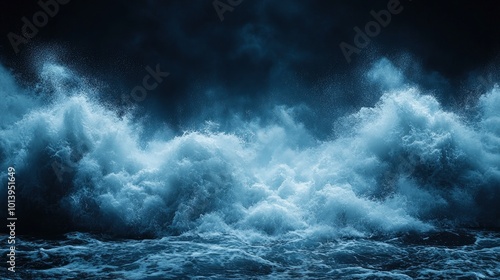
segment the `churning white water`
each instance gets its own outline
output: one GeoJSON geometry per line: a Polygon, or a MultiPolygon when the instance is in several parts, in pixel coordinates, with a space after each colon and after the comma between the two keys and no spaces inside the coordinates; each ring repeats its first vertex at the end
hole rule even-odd
{"type": "MultiPolygon", "coordinates": [[[[318,140],[295,116],[295,108],[277,105],[272,113],[274,122],[263,122],[258,119],[234,122],[236,126],[224,132],[211,122],[202,130],[189,130],[177,135],[150,127],[132,114],[118,115],[117,110],[99,98],[103,93],[87,85],[84,79],[62,66],[48,63],[43,68],[37,90],[21,88],[6,69],[0,67],[0,92],[2,117],[0,121],[0,161],[2,178],[8,166],[15,166],[19,183],[17,198],[21,214],[27,222],[26,230],[34,234],[54,230],[58,232],[95,232],[130,238],[153,237],[160,245],[131,242],[125,246],[132,251],[138,246],[153,246],[156,253],[136,264],[132,270],[148,269],[140,266],[152,262],[173,273],[182,266],[155,261],[166,257],[184,236],[212,236],[210,250],[194,246],[178,262],[194,261],[197,250],[205,252],[204,259],[217,254],[219,246],[226,248],[226,260],[236,270],[241,263],[256,263],[256,271],[264,270],[264,274],[276,273],[277,262],[302,266],[301,256],[317,261],[333,252],[348,254],[335,246],[363,246],[364,242],[329,244],[309,250],[306,240],[320,242],[342,238],[363,238],[464,227],[500,227],[500,89],[496,87],[478,98],[473,116],[465,117],[444,109],[433,96],[422,93],[418,87],[392,80],[386,83],[398,85],[382,94],[375,106],[363,108],[338,120],[332,119],[336,129],[328,140],[318,140]],[[247,245],[231,246],[231,235],[247,245]],[[299,255],[284,257],[290,249],[299,255]],[[264,245],[275,246],[276,252],[264,245]]],[[[57,247],[31,254],[57,255],[57,247]]],[[[399,249],[373,242],[391,254],[399,249]]],[[[222,270],[220,255],[212,265],[222,270]]],[[[319,274],[331,264],[326,265],[315,268],[319,274]]],[[[6,192],[1,192],[0,199],[6,202],[6,192]]],[[[127,264],[124,251],[124,259],[114,266],[127,264]]],[[[500,275],[498,270],[489,275],[500,275]]],[[[73,265],[83,265],[81,260],[73,265]]]]}

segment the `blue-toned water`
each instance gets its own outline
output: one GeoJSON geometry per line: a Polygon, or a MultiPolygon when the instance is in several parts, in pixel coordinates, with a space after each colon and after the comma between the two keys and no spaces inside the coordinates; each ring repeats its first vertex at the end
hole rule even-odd
{"type": "MultiPolygon", "coordinates": [[[[124,114],[100,97],[105,93],[88,85],[82,77],[60,65],[46,63],[40,72],[40,82],[33,88],[21,88],[6,69],[0,69],[1,120],[0,125],[0,163],[2,178],[6,178],[8,166],[15,166],[18,222],[16,277],[23,279],[148,279],[205,276],[216,279],[256,277],[271,278],[422,279],[433,278],[492,279],[500,277],[500,246],[498,228],[500,224],[500,90],[497,86],[481,95],[466,115],[445,109],[435,97],[397,76],[391,80],[391,89],[381,93],[377,103],[339,119],[332,119],[334,130],[326,139],[316,137],[296,116],[296,107],[276,105],[268,121],[258,118],[243,120],[236,117],[231,128],[220,129],[215,121],[207,120],[199,127],[176,133],[164,128],[151,127],[132,110],[124,114]]],[[[8,193],[1,191],[0,198],[3,204],[8,193]]],[[[0,249],[4,256],[9,248],[5,245],[0,249]]],[[[3,235],[1,244],[7,244],[3,235]]]]}
{"type": "MultiPolygon", "coordinates": [[[[170,279],[189,276],[193,277],[217,279],[239,279],[250,278],[273,279],[302,279],[306,278],[321,279],[498,279],[500,275],[499,259],[500,251],[500,233],[470,230],[469,233],[477,239],[474,243],[460,246],[447,246],[430,244],[415,244],[401,236],[389,238],[347,238],[333,239],[311,238],[305,233],[295,232],[278,237],[270,236],[259,236],[250,232],[215,233],[197,234],[191,233],[178,236],[167,236],[162,238],[138,240],[125,240],[81,233],[71,233],[53,239],[31,238],[21,238],[18,260],[21,264],[15,275],[22,279],[170,279]]],[[[422,236],[415,238],[420,240],[428,237],[422,236]]],[[[446,238],[438,240],[444,242],[446,238]]]]}

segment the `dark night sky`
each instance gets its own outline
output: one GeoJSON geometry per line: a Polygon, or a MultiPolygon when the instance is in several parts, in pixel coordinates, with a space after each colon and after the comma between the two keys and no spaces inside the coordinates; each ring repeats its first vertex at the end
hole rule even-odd
{"type": "Polygon", "coordinates": [[[6,35],[10,32],[20,33],[23,15],[30,19],[40,8],[36,1],[3,1],[0,8],[1,22],[0,61],[15,72],[21,80],[29,84],[36,71],[32,65],[49,53],[55,54],[57,60],[87,76],[106,84],[111,102],[141,82],[146,66],[160,64],[161,69],[172,74],[140,105],[162,115],[172,126],[185,126],[193,116],[208,118],[242,112],[257,112],[264,109],[269,99],[281,104],[306,103],[317,114],[334,116],[374,101],[365,97],[366,85],[359,81],[361,74],[380,57],[385,56],[404,69],[409,77],[431,90],[439,82],[441,91],[437,94],[444,103],[453,95],[464,94],[464,81],[471,80],[470,76],[494,70],[500,48],[500,3],[496,1],[435,1],[401,0],[403,12],[392,16],[390,24],[381,31],[359,55],[353,55],[351,64],[347,63],[339,47],[341,41],[353,44],[355,26],[364,27],[372,18],[369,11],[386,9],[388,1],[349,1],[291,0],[287,1],[245,0],[231,12],[226,12],[221,22],[210,0],[174,1],[91,1],[73,0],[61,7],[58,13],[28,44],[20,46],[20,53],[16,55],[10,45],[6,35]]]}

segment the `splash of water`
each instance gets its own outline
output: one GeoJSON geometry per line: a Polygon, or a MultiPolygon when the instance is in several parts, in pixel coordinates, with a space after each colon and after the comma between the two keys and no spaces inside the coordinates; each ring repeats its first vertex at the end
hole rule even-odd
{"type": "Polygon", "coordinates": [[[212,129],[187,131],[174,137],[165,137],[161,130],[147,136],[143,125],[129,115],[121,116],[96,98],[96,93],[75,74],[61,66],[48,64],[43,68],[41,79],[44,90],[54,93],[48,98],[35,97],[29,90],[20,89],[6,69],[0,68],[0,87],[2,118],[0,122],[0,150],[2,171],[15,164],[19,178],[18,199],[28,232],[65,231],[79,230],[105,232],[125,236],[164,236],[192,231],[203,232],[243,231],[266,235],[280,235],[298,232],[314,235],[333,236],[361,236],[412,231],[424,231],[443,226],[473,226],[500,227],[500,111],[500,89],[496,87],[478,99],[476,118],[466,119],[444,110],[433,96],[422,94],[417,87],[403,86],[401,77],[389,81],[398,84],[394,90],[385,92],[373,107],[366,107],[338,121],[337,137],[327,141],[317,140],[304,125],[294,118],[294,107],[275,106],[275,122],[263,124],[257,120],[241,122],[231,131],[212,129]]]}

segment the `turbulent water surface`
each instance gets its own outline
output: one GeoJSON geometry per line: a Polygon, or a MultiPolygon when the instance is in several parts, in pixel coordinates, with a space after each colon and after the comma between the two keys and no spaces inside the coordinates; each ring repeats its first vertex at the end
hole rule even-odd
{"type": "Polygon", "coordinates": [[[250,233],[226,233],[188,234],[174,237],[140,240],[124,240],[79,233],[71,233],[55,238],[48,239],[22,238],[19,255],[22,264],[17,275],[22,279],[164,279],[180,277],[188,275],[218,279],[239,279],[251,277],[269,279],[301,279],[305,278],[324,279],[492,279],[500,277],[500,270],[498,258],[500,251],[500,234],[496,232],[481,232],[473,230],[468,232],[477,239],[474,243],[464,245],[460,243],[443,245],[450,236],[444,236],[431,241],[432,236],[413,236],[410,241],[403,237],[385,238],[346,238],[337,240],[318,238],[307,238],[304,233],[293,233],[277,238],[260,236],[250,233]]]}
{"type": "MultiPolygon", "coordinates": [[[[100,93],[71,71],[59,65],[47,63],[41,71],[40,83],[33,89],[20,88],[6,69],[0,69],[1,120],[0,125],[1,178],[6,178],[8,165],[16,168],[19,231],[26,234],[18,236],[18,278],[52,278],[142,279],[148,275],[152,279],[191,275],[219,278],[265,277],[272,278],[336,277],[398,279],[443,277],[471,279],[500,278],[500,246],[498,231],[490,231],[500,225],[500,88],[496,87],[480,96],[469,113],[459,114],[444,109],[435,97],[404,81],[394,82],[391,90],[381,93],[378,103],[336,120],[332,119],[335,129],[327,139],[316,137],[295,115],[297,108],[277,105],[267,121],[257,118],[245,121],[235,117],[234,126],[223,130],[208,120],[203,127],[177,134],[165,129],[149,127],[132,113],[118,114],[115,108],[99,98],[100,93]]],[[[6,192],[1,192],[0,199],[6,202],[6,192]]]]}

